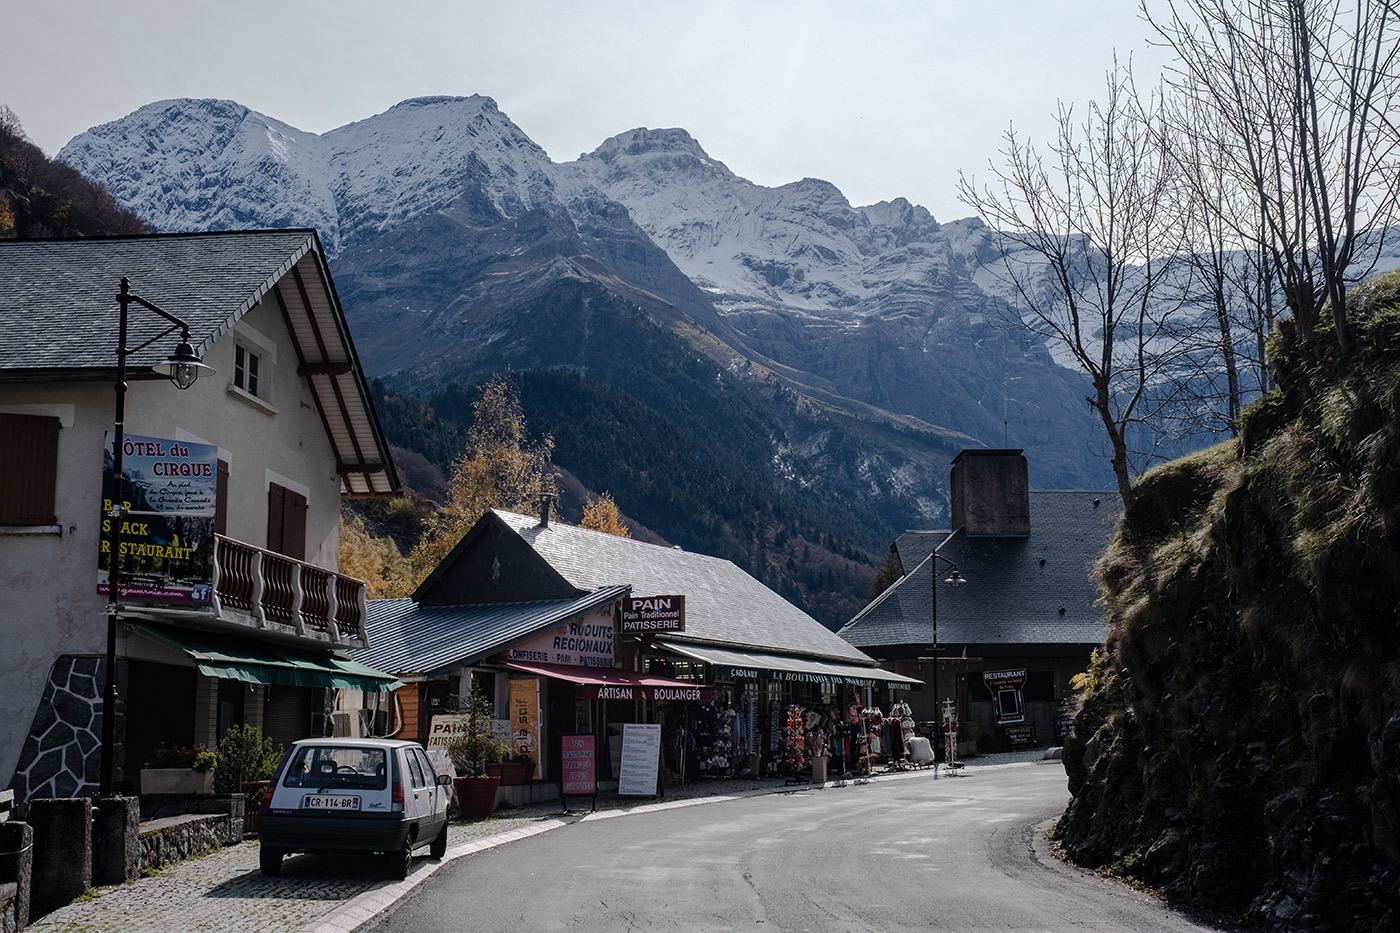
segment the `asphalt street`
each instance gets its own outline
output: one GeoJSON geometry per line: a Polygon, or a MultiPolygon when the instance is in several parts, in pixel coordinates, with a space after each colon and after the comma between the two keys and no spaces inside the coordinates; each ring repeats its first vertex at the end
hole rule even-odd
{"type": "Polygon", "coordinates": [[[1068,801],[1064,770],[1059,762],[1027,762],[930,780],[888,776],[870,781],[662,809],[617,820],[601,815],[448,863],[364,928],[375,931],[629,931],[634,930],[903,931],[1163,931],[1169,933],[1209,930],[1122,883],[1063,865],[1049,855],[1043,832],[1068,801]]]}

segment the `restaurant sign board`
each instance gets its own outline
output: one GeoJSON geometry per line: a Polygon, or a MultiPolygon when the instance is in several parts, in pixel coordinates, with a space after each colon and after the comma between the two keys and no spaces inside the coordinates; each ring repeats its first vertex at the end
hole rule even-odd
{"type": "Polygon", "coordinates": [[[218,448],[212,445],[135,435],[124,436],[122,455],[123,463],[121,482],[114,475],[115,432],[108,431],[104,449],[97,593],[108,596],[112,522],[120,522],[121,581],[119,597],[127,599],[209,602],[212,590],[215,510],[217,498],[218,448]],[[114,504],[121,504],[121,514],[113,517],[114,504]]]}
{"type": "Polygon", "coordinates": [[[984,683],[992,696],[995,724],[1001,726],[1025,722],[1023,690],[1027,677],[1026,668],[1000,671],[985,671],[982,675],[984,683]]]}

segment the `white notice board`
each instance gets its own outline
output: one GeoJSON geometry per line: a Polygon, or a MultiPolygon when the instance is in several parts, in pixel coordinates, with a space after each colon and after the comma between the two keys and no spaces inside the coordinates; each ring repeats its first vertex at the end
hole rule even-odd
{"type": "Polygon", "coordinates": [[[619,779],[618,795],[637,795],[652,796],[656,794],[661,741],[661,726],[657,724],[638,724],[628,723],[623,725],[623,743],[619,779]]]}

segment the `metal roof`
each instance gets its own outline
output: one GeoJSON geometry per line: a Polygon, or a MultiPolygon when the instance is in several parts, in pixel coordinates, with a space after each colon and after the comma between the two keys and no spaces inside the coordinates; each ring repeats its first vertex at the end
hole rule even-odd
{"type": "Polygon", "coordinates": [[[409,598],[369,600],[366,627],[370,647],[350,652],[359,663],[406,678],[429,677],[468,665],[505,650],[574,618],[625,597],[631,590],[627,585],[612,585],[575,599],[448,606],[424,606],[409,598]]]}
{"type": "Polygon", "coordinates": [[[727,646],[842,661],[858,665],[873,665],[875,661],[728,560],[624,538],[555,521],[541,526],[537,517],[496,510],[496,514],[572,585],[586,591],[619,581],[628,581],[635,596],[685,595],[686,631],[666,635],[668,641],[727,646]]]}
{"type": "Polygon", "coordinates": [[[1107,545],[1122,509],[1120,496],[1110,491],[1031,491],[1030,495],[1031,533],[1025,536],[969,536],[963,531],[908,532],[897,539],[896,550],[906,574],[838,631],[841,637],[864,647],[934,644],[934,609],[929,563],[932,549],[955,564],[967,582],[956,588],[943,584],[951,567],[938,560],[937,642],[943,652],[970,646],[1031,650],[1053,646],[1082,646],[1100,643],[1105,635],[1104,611],[1096,605],[1099,590],[1091,574],[1094,563],[1107,545]]]}
{"type": "MultiPolygon", "coordinates": [[[[122,277],[130,279],[132,292],[186,321],[195,350],[203,354],[252,308],[267,300],[280,311],[293,339],[300,371],[315,398],[326,431],[336,453],[343,491],[356,496],[387,495],[400,487],[316,232],[302,229],[71,239],[0,241],[0,382],[34,382],[108,380],[115,378],[119,306],[116,299],[122,277]],[[113,336],[94,341],[93,334],[113,336]]],[[[168,324],[153,313],[129,315],[129,346],[137,347],[161,334],[168,324]]],[[[164,358],[170,347],[158,340],[128,356],[131,380],[164,358]]]]}

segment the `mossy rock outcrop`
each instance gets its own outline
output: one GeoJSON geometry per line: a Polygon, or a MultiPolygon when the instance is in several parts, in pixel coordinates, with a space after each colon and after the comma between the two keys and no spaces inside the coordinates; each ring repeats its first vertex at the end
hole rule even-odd
{"type": "Polygon", "coordinates": [[[1327,351],[1326,327],[1305,347],[1285,328],[1271,348],[1280,389],[1247,410],[1239,438],[1145,473],[1099,569],[1111,633],[1088,674],[1083,705],[1064,753],[1073,799],[1054,836],[1073,861],[1118,872],[1155,887],[1176,903],[1207,909],[1231,921],[1279,930],[1400,931],[1400,274],[1358,287],[1351,295],[1357,349],[1344,360],[1327,351]]]}

